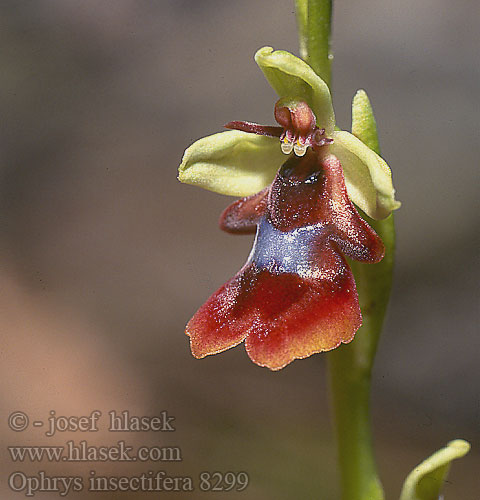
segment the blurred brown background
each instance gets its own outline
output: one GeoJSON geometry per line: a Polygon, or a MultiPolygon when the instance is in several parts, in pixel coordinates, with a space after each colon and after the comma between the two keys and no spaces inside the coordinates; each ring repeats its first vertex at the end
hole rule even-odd
{"type": "MultiPolygon", "coordinates": [[[[148,0],[14,0],[0,3],[0,278],[2,500],[24,496],[7,489],[6,480],[11,471],[88,476],[88,471],[130,476],[149,469],[197,477],[200,471],[248,471],[252,484],[242,494],[157,494],[159,498],[337,499],[334,445],[329,424],[324,355],[316,355],[275,374],[251,364],[242,347],[199,361],[191,357],[183,327],[198,306],[245,262],[252,240],[220,233],[216,219],[230,199],[176,182],[176,169],[185,147],[198,138],[220,130],[223,123],[234,119],[273,123],[274,94],[253,61],[253,54],[263,44],[298,52],[293,1],[148,0]],[[12,463],[5,451],[6,444],[61,445],[68,439],[87,439],[90,444],[113,444],[121,438],[132,444],[179,445],[183,453],[183,463],[93,464],[12,463]],[[45,420],[53,409],[59,415],[88,415],[94,408],[150,415],[166,410],[177,418],[175,434],[107,434],[105,424],[99,434],[67,434],[48,439],[39,428],[16,434],[7,428],[7,416],[14,410],[24,410],[32,420],[45,420]]],[[[351,98],[358,88],[366,88],[375,108],[383,153],[391,166],[402,209],[397,213],[398,251],[394,293],[374,375],[374,419],[379,462],[388,497],[397,499],[403,478],[419,461],[454,437],[469,439],[474,447],[469,456],[453,466],[445,492],[447,500],[475,500],[480,490],[479,424],[480,420],[478,306],[479,37],[480,13],[478,2],[435,0],[336,2],[334,30],[334,90],[337,121],[342,128],[349,128],[351,98]]],[[[155,494],[101,494],[101,498],[157,498],[155,494]]],[[[67,498],[91,498],[85,490],[67,498]]],[[[37,498],[59,498],[55,493],[42,493],[37,498]]]]}

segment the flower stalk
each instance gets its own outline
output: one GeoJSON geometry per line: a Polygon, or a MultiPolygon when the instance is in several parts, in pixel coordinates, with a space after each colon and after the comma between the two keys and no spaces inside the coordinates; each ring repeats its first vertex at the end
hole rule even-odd
{"type": "Polygon", "coordinates": [[[295,0],[300,47],[300,55],[329,86],[331,82],[331,66],[332,56],[330,52],[330,41],[332,10],[332,0],[295,0]]]}
{"type": "MultiPolygon", "coordinates": [[[[383,220],[376,221],[362,214],[384,242],[385,248],[385,258],[375,265],[361,265],[351,262],[356,282],[363,319],[363,323],[352,343],[328,354],[332,398],[341,467],[343,498],[347,500],[382,500],[384,496],[375,463],[370,418],[370,389],[372,369],[387,307],[392,283],[395,243],[394,214],[383,220]]],[[[375,122],[366,94],[362,90],[355,96],[353,109],[352,132],[379,154],[375,122]],[[355,111],[356,106],[360,105],[359,101],[364,101],[363,106],[366,110],[368,123],[363,131],[359,126],[355,111]]]]}
{"type": "MultiPolygon", "coordinates": [[[[328,359],[333,417],[337,440],[343,500],[382,500],[384,496],[375,461],[370,419],[370,389],[372,369],[390,293],[393,270],[395,234],[393,214],[384,220],[376,221],[362,214],[384,242],[385,248],[385,257],[380,263],[369,265],[350,262],[355,277],[363,319],[363,325],[352,342],[328,353],[328,359]]],[[[296,0],[296,7],[301,55],[330,86],[331,79],[331,62],[330,45],[332,0],[296,0]]],[[[374,151],[380,155],[376,125],[368,98],[361,90],[354,98],[352,114],[352,133],[374,151]]]]}

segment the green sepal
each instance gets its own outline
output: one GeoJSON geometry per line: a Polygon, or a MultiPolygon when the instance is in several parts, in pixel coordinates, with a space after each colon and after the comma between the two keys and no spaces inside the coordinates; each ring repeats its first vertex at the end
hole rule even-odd
{"type": "Polygon", "coordinates": [[[286,159],[280,148],[278,139],[239,131],[227,131],[205,137],[195,142],[185,152],[179,170],[178,178],[181,182],[198,186],[217,193],[239,197],[249,196],[256,193],[271,184],[278,170],[286,159]]]}
{"type": "Polygon", "coordinates": [[[351,200],[370,217],[377,220],[386,218],[392,211],[400,207],[400,202],[395,200],[391,172],[386,162],[377,154],[368,147],[358,138],[346,131],[334,131],[333,136],[334,142],[330,147],[333,154],[338,157],[343,167],[348,194],[351,200]]]}
{"type": "Polygon", "coordinates": [[[449,442],[447,446],[441,449],[432,455],[416,467],[407,477],[404,483],[400,497],[400,500],[438,500],[451,463],[455,459],[460,458],[467,454],[470,449],[470,444],[463,440],[459,439],[449,442]]]}
{"type": "Polygon", "coordinates": [[[375,152],[379,153],[379,145],[376,122],[371,104],[369,98],[364,90],[358,90],[353,99],[352,106],[352,134],[360,139],[375,152]]]}
{"type": "Polygon", "coordinates": [[[335,119],[330,92],[328,86],[314,71],[306,62],[288,52],[280,50],[274,51],[272,47],[263,47],[256,52],[255,60],[272,87],[281,98],[299,98],[305,100],[315,114],[318,126],[325,129],[326,134],[329,138],[334,130],[335,119]]]}

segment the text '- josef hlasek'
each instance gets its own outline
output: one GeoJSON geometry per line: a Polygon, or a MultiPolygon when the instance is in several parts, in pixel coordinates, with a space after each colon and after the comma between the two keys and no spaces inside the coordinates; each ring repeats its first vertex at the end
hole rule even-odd
{"type": "MultiPolygon", "coordinates": [[[[102,419],[102,412],[99,410],[93,410],[89,415],[77,416],[69,416],[57,415],[56,411],[52,410],[45,423],[43,420],[36,420],[31,423],[31,427],[41,428],[47,426],[44,436],[51,437],[58,432],[95,432],[99,431],[99,425],[104,423],[103,420],[107,420],[107,430],[110,432],[173,432],[176,430],[173,424],[175,417],[168,414],[168,411],[162,411],[159,415],[151,416],[141,416],[131,415],[128,409],[118,413],[114,410],[108,412],[108,419],[102,419]]],[[[13,411],[8,418],[8,425],[11,430],[17,432],[25,431],[30,425],[30,420],[27,414],[22,411],[13,411]]]]}

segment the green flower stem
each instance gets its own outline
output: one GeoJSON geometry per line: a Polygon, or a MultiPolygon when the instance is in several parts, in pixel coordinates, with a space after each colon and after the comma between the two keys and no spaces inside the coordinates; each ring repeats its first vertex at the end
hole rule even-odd
{"type": "MultiPolygon", "coordinates": [[[[383,240],[385,247],[385,257],[380,263],[372,265],[350,262],[355,277],[363,319],[363,325],[358,331],[353,342],[329,353],[330,381],[341,471],[343,499],[348,500],[380,500],[384,498],[383,490],[378,475],[375,462],[370,424],[370,391],[371,373],[391,290],[394,259],[395,233],[393,214],[384,220],[376,221],[362,214],[383,240]]],[[[362,90],[355,96],[352,115],[352,132],[368,146],[379,154],[378,137],[374,117],[366,94],[362,90]]]]}
{"type": "Polygon", "coordinates": [[[363,318],[363,324],[352,343],[341,347],[328,355],[334,418],[338,444],[342,484],[343,500],[382,500],[384,496],[375,463],[370,423],[370,392],[371,372],[390,292],[393,262],[394,240],[394,227],[393,214],[386,219],[382,221],[369,221],[384,242],[386,249],[386,254],[382,262],[374,265],[350,263],[354,272],[363,318]]]}
{"type": "MultiPolygon", "coordinates": [[[[370,424],[370,391],[371,373],[391,290],[394,259],[395,233],[393,214],[383,220],[375,221],[364,215],[364,217],[383,240],[385,247],[385,257],[380,263],[372,265],[350,262],[355,277],[363,319],[363,324],[352,343],[344,346],[329,354],[330,380],[341,470],[343,498],[347,500],[382,500],[384,496],[376,468],[370,424]]],[[[360,90],[355,97],[352,109],[352,132],[376,153],[380,154],[376,125],[368,98],[364,92],[360,90]]]]}
{"type": "MultiPolygon", "coordinates": [[[[380,263],[372,265],[350,262],[355,277],[363,319],[363,325],[358,331],[353,342],[329,353],[330,380],[342,478],[343,499],[348,500],[382,500],[384,496],[376,468],[370,424],[370,410],[369,406],[371,373],[387,307],[392,283],[395,243],[395,231],[393,214],[384,220],[376,221],[363,214],[364,217],[382,239],[385,246],[385,257],[380,263]]],[[[380,155],[376,124],[366,92],[359,91],[355,97],[352,108],[352,133],[380,155]]]]}
{"type": "MultiPolygon", "coordinates": [[[[381,221],[375,221],[363,215],[385,243],[385,257],[380,263],[372,265],[350,262],[355,277],[363,319],[363,325],[358,331],[353,342],[329,353],[330,381],[341,471],[343,500],[382,500],[384,496],[375,463],[370,423],[370,391],[371,373],[388,303],[392,281],[394,257],[395,234],[393,214],[381,221]]],[[[357,131],[357,135],[379,154],[378,139],[372,114],[371,123],[367,128],[373,139],[368,140],[367,134],[362,131],[357,131]]]]}
{"type": "MultiPolygon", "coordinates": [[[[357,286],[364,324],[357,333],[354,341],[331,352],[328,356],[334,420],[337,438],[343,500],[383,500],[384,495],[377,471],[374,455],[370,419],[370,388],[372,368],[391,289],[394,255],[395,232],[393,215],[378,222],[364,216],[382,239],[386,249],[385,258],[379,263],[374,265],[351,263],[357,286]]],[[[330,41],[332,4],[331,0],[296,0],[297,18],[299,29],[301,55],[329,85],[331,77],[330,41]]],[[[376,126],[368,99],[364,93],[358,93],[354,102],[352,132],[369,147],[379,154],[378,138],[376,126]]]]}
{"type": "Polygon", "coordinates": [[[295,0],[300,46],[300,55],[329,86],[331,81],[331,63],[332,57],[330,53],[330,39],[332,8],[332,0],[295,0]]]}

